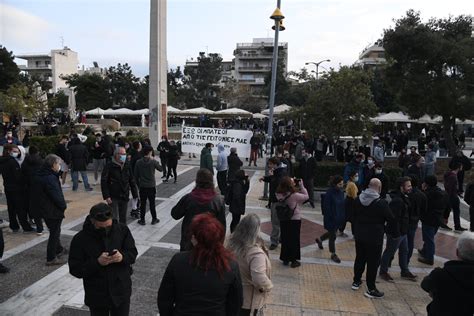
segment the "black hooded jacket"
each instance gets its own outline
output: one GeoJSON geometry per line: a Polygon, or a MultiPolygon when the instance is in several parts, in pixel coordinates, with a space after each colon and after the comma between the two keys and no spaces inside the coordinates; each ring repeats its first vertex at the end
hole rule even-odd
{"type": "Polygon", "coordinates": [[[68,261],[70,273],[75,277],[83,279],[85,294],[85,305],[92,307],[103,307],[118,306],[130,300],[132,285],[131,277],[132,271],[131,265],[134,264],[138,254],[133,236],[127,226],[119,223],[114,219],[110,231],[101,231],[95,228],[88,215],[85,221],[82,230],[74,236],[71,242],[69,257],[68,261]],[[116,249],[124,256],[122,262],[118,263],[113,263],[106,266],[101,266],[97,260],[103,252],[109,252],[116,249]]]}
{"type": "Polygon", "coordinates": [[[405,195],[399,191],[395,191],[390,193],[391,199],[389,205],[392,212],[395,218],[394,220],[389,222],[387,226],[387,232],[390,232],[392,237],[396,238],[407,234],[408,230],[409,223],[410,205],[409,198],[405,195]]]}
{"type": "Polygon", "coordinates": [[[32,180],[31,193],[35,200],[36,209],[40,212],[40,215],[47,219],[60,219],[64,218],[64,213],[67,207],[64,197],[59,179],[59,174],[54,172],[53,170],[45,166],[37,171],[32,180]]]}
{"type": "Polygon", "coordinates": [[[446,262],[443,268],[436,268],[427,276],[422,281],[421,286],[425,291],[431,293],[433,300],[427,307],[428,316],[470,316],[474,315],[474,262],[460,261],[454,260],[446,262]]]}
{"type": "Polygon", "coordinates": [[[439,227],[442,222],[444,212],[449,206],[449,198],[446,192],[436,186],[434,187],[428,187],[425,191],[427,202],[427,207],[421,212],[420,217],[422,224],[427,225],[433,227],[439,227]]]}

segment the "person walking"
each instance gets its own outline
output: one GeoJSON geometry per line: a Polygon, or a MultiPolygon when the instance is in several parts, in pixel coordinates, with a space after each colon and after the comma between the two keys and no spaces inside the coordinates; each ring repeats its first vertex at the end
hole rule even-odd
{"type": "Polygon", "coordinates": [[[34,194],[40,213],[44,220],[49,230],[49,235],[47,247],[47,259],[46,266],[59,265],[66,263],[61,257],[68,253],[67,249],[61,245],[60,237],[61,233],[61,226],[67,206],[62,190],[59,178],[59,174],[61,169],[61,158],[54,154],[50,154],[45,159],[42,168],[38,170],[33,180],[32,187],[32,194],[34,194]]]}
{"type": "Polygon", "coordinates": [[[89,156],[88,150],[85,145],[81,142],[79,138],[75,138],[72,140],[72,144],[69,149],[70,154],[71,158],[71,165],[73,185],[72,191],[77,191],[78,188],[79,174],[80,173],[86,191],[90,191],[94,190],[90,186],[88,181],[87,170],[87,163],[89,156]]]}
{"type": "Polygon", "coordinates": [[[345,201],[344,205],[345,211],[345,219],[342,225],[338,230],[338,235],[344,237],[348,236],[344,233],[346,226],[347,222],[351,222],[351,228],[353,236],[355,231],[354,212],[354,204],[358,196],[359,189],[356,184],[358,181],[358,175],[357,171],[353,170],[349,175],[349,179],[346,184],[345,193],[345,201]]]}
{"type": "Polygon", "coordinates": [[[449,167],[451,170],[455,170],[455,166],[459,163],[461,164],[462,168],[457,172],[457,176],[458,182],[457,188],[460,194],[464,194],[464,178],[465,172],[471,170],[472,166],[472,164],[470,160],[467,156],[465,156],[462,150],[458,150],[455,155],[451,160],[449,164],[449,167]]]}
{"type": "Polygon", "coordinates": [[[0,172],[3,178],[4,192],[6,197],[9,220],[9,227],[14,233],[18,232],[21,224],[24,233],[34,232],[34,230],[28,222],[26,209],[24,203],[26,202],[23,195],[25,191],[25,181],[24,176],[21,170],[20,161],[20,150],[17,145],[11,144],[6,144],[3,148],[3,155],[0,159],[0,172]]]}
{"type": "Polygon", "coordinates": [[[69,170],[69,168],[71,161],[70,153],[67,148],[67,144],[69,140],[68,136],[64,135],[60,138],[58,145],[57,143],[55,150],[55,154],[61,158],[62,159],[61,164],[61,169],[62,173],[61,175],[62,183],[62,187],[65,188],[70,186],[66,184],[67,175],[69,170]]]}
{"type": "MultiPolygon", "coordinates": [[[[383,141],[380,141],[380,140],[375,143],[374,151],[373,155],[374,155],[375,162],[383,163],[384,161],[384,154],[383,141]]],[[[370,179],[369,180],[370,182],[370,179]]]]}
{"type": "Polygon", "coordinates": [[[352,171],[356,171],[358,174],[358,181],[356,184],[361,186],[364,184],[364,180],[363,176],[364,172],[364,154],[359,153],[348,163],[347,163],[344,169],[344,174],[343,179],[346,183],[347,182],[352,171]]]}
{"type": "Polygon", "coordinates": [[[386,224],[394,220],[394,217],[386,200],[381,198],[380,195],[382,184],[379,179],[374,178],[370,180],[368,188],[363,191],[358,198],[355,199],[354,208],[354,222],[356,223],[355,240],[356,257],[354,263],[354,276],[352,286],[352,290],[358,290],[362,284],[362,274],[367,266],[366,276],[367,290],[364,295],[369,298],[382,298],[385,294],[376,288],[376,278],[382,252],[385,227],[386,224]]]}
{"type": "Polygon", "coordinates": [[[435,175],[436,173],[436,152],[434,149],[434,145],[435,144],[432,143],[428,144],[428,149],[425,155],[425,162],[424,166],[425,170],[424,172],[425,176],[435,175]]]}
{"type": "Polygon", "coordinates": [[[101,173],[104,167],[105,161],[105,153],[103,145],[102,134],[98,133],[97,132],[95,141],[93,145],[92,146],[91,151],[93,160],[94,178],[94,184],[92,185],[97,185],[99,180],[100,173],[101,173]]]}
{"type": "Polygon", "coordinates": [[[171,210],[171,216],[176,220],[183,218],[181,229],[180,251],[192,250],[191,236],[189,232],[189,227],[194,217],[199,214],[209,212],[215,216],[221,223],[225,231],[226,223],[225,205],[220,195],[216,194],[213,180],[213,176],[208,169],[201,169],[197,171],[196,180],[196,187],[189,193],[183,196],[171,210]]]}
{"type": "MultiPolygon", "coordinates": [[[[140,141],[133,141],[132,146],[127,153],[128,157],[127,158],[129,161],[130,165],[130,169],[132,172],[135,170],[135,166],[138,160],[142,159],[144,157],[143,152],[143,147],[140,141]]],[[[133,198],[131,201],[131,207],[130,216],[134,218],[140,218],[140,206],[141,202],[139,198],[133,198]]],[[[152,153],[153,155],[153,150],[152,153]]]]}
{"type": "Polygon", "coordinates": [[[150,211],[152,218],[151,224],[154,225],[160,222],[157,217],[155,205],[156,187],[155,170],[162,171],[163,169],[159,162],[152,157],[153,148],[149,147],[145,147],[143,150],[144,157],[136,162],[134,172],[134,176],[138,186],[140,199],[141,203],[140,208],[140,219],[137,224],[146,225],[145,219],[147,199],[148,199],[150,211]]]}
{"type": "Polygon", "coordinates": [[[212,173],[210,174],[214,174],[213,164],[212,155],[212,148],[215,146],[211,143],[207,143],[203,149],[202,148],[200,159],[200,168],[203,169],[207,169],[212,173]]]}
{"type": "Polygon", "coordinates": [[[225,196],[227,188],[227,177],[228,167],[227,156],[225,152],[225,149],[223,144],[218,144],[218,153],[216,169],[217,171],[217,181],[219,189],[221,193],[221,195],[225,196]]]}
{"type": "Polygon", "coordinates": [[[329,250],[331,254],[331,260],[337,263],[341,262],[340,258],[337,256],[335,247],[336,233],[337,229],[341,226],[345,219],[345,206],[343,188],[343,178],[339,175],[333,176],[330,182],[330,187],[322,197],[322,209],[324,220],[324,228],[328,231],[315,240],[320,250],[323,250],[323,241],[329,239],[329,250]]]}
{"type": "Polygon", "coordinates": [[[469,205],[470,228],[470,232],[474,232],[474,181],[472,182],[467,185],[466,190],[464,197],[465,202],[469,205]]]}
{"type": "Polygon", "coordinates": [[[261,145],[261,140],[256,131],[255,132],[254,130],[253,135],[250,140],[251,151],[250,155],[249,164],[248,166],[251,166],[253,160],[255,168],[257,166],[258,152],[261,145]]]}
{"type": "Polygon", "coordinates": [[[167,163],[167,159],[170,145],[168,140],[167,135],[163,135],[160,143],[159,143],[157,148],[161,162],[161,166],[163,166],[163,174],[162,179],[166,178],[167,176],[167,169],[166,171],[167,163]]]}
{"type": "Polygon", "coordinates": [[[230,237],[227,243],[227,248],[232,251],[237,259],[238,264],[242,281],[243,295],[243,303],[239,315],[244,316],[262,315],[270,292],[273,287],[271,279],[271,264],[265,244],[263,240],[260,236],[260,218],[255,214],[249,214],[243,218],[230,237]]]}
{"type": "Polygon", "coordinates": [[[275,157],[273,157],[268,160],[269,175],[259,179],[260,182],[265,182],[269,183],[269,202],[271,210],[271,216],[272,230],[270,238],[271,243],[269,249],[273,250],[277,248],[280,241],[280,222],[277,215],[276,211],[275,204],[278,200],[276,197],[276,190],[284,176],[287,176],[287,167],[285,164],[281,163],[279,159],[275,157]]]}
{"type": "Polygon", "coordinates": [[[168,265],[164,274],[158,292],[157,303],[160,316],[195,315],[238,316],[243,303],[243,296],[242,283],[239,270],[239,266],[231,252],[224,247],[225,229],[221,222],[210,213],[196,215],[192,220],[189,232],[193,246],[192,250],[175,254],[168,265]]]}
{"type": "Polygon", "coordinates": [[[236,147],[232,147],[230,150],[230,154],[227,158],[228,166],[228,171],[227,178],[229,182],[235,178],[235,174],[243,165],[243,163],[238,156],[236,147]]]}
{"type": "Polygon", "coordinates": [[[387,229],[387,240],[386,247],[383,253],[381,263],[379,276],[384,280],[388,282],[394,282],[394,280],[388,272],[389,266],[391,261],[398,249],[399,264],[401,271],[401,277],[411,281],[416,281],[417,277],[409,271],[408,264],[408,241],[407,236],[409,225],[410,203],[408,195],[412,190],[411,179],[408,177],[403,177],[398,179],[397,186],[397,190],[391,193],[391,201],[389,204],[391,210],[394,216],[394,219],[387,229]]]}
{"type": "Polygon", "coordinates": [[[454,229],[458,232],[462,232],[467,230],[461,226],[460,217],[460,203],[459,192],[458,173],[462,170],[462,166],[461,162],[455,161],[452,163],[450,163],[450,170],[444,174],[444,186],[449,198],[449,202],[450,208],[445,211],[444,218],[444,227],[442,224],[442,228],[451,230],[447,225],[448,220],[449,218],[451,209],[453,213],[454,226],[455,225],[454,229]]]}
{"type": "Polygon", "coordinates": [[[415,177],[411,178],[412,188],[408,195],[410,203],[409,214],[409,218],[407,236],[408,253],[407,254],[407,263],[409,264],[413,253],[416,233],[420,219],[421,213],[426,213],[427,205],[427,198],[425,194],[422,190],[418,188],[418,184],[420,180],[415,177]]]}
{"type": "Polygon", "coordinates": [[[284,265],[288,265],[291,261],[291,267],[294,268],[301,266],[300,259],[301,259],[300,246],[301,214],[300,207],[308,198],[308,193],[301,180],[295,180],[287,176],[282,178],[280,183],[276,190],[276,196],[279,201],[284,201],[293,212],[293,215],[288,219],[280,219],[281,241],[281,246],[280,259],[284,265]]]}
{"type": "Polygon", "coordinates": [[[423,188],[427,202],[427,207],[422,209],[421,208],[420,218],[422,225],[422,233],[423,245],[421,249],[418,249],[418,261],[429,265],[433,265],[435,252],[435,235],[436,235],[440,225],[443,221],[443,215],[445,211],[449,206],[449,198],[445,191],[441,190],[437,185],[437,178],[433,175],[425,177],[425,181],[423,184],[423,188]]]}
{"type": "Polygon", "coordinates": [[[168,169],[166,179],[162,181],[166,183],[167,183],[170,177],[174,177],[174,183],[177,183],[177,167],[178,161],[180,158],[180,156],[178,148],[174,140],[171,140],[169,143],[168,151],[166,160],[168,169]]]}
{"type": "Polygon", "coordinates": [[[308,151],[304,147],[301,151],[302,158],[299,161],[299,173],[303,182],[304,187],[308,190],[308,201],[312,208],[315,208],[314,199],[314,178],[316,170],[316,161],[308,151]]]}
{"type": "Polygon", "coordinates": [[[109,204],[100,203],[93,206],[85,220],[82,230],[74,236],[71,242],[70,251],[68,262],[70,274],[79,279],[83,279],[84,293],[84,304],[89,307],[91,315],[116,315],[125,316],[129,315],[132,282],[131,278],[132,266],[135,262],[138,253],[133,236],[127,226],[112,219],[112,210],[109,204]]]}
{"type": "Polygon", "coordinates": [[[101,190],[104,201],[111,206],[112,210],[113,218],[117,220],[122,224],[126,224],[126,217],[130,192],[132,193],[132,197],[136,199],[138,196],[137,188],[135,178],[128,162],[125,147],[117,147],[112,161],[106,164],[101,177],[101,190]]]}
{"type": "Polygon", "coordinates": [[[236,173],[235,178],[229,182],[228,192],[226,197],[229,201],[229,211],[232,215],[232,221],[230,225],[230,229],[231,233],[235,230],[235,227],[239,224],[241,216],[245,214],[246,202],[246,196],[249,190],[250,183],[249,180],[248,175],[246,175],[244,170],[238,170],[236,173]]]}
{"type": "Polygon", "coordinates": [[[41,158],[38,151],[37,147],[33,146],[30,146],[29,151],[22,165],[22,170],[23,176],[25,180],[25,194],[28,213],[29,217],[33,220],[36,227],[36,232],[39,236],[43,234],[43,222],[36,195],[33,189],[33,181],[35,176],[38,171],[42,166],[44,162],[41,158]]]}

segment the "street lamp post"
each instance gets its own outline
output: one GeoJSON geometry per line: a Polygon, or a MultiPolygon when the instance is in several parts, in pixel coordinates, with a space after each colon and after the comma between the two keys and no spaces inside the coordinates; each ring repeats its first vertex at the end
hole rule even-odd
{"type": "Polygon", "coordinates": [[[316,80],[320,79],[319,78],[319,65],[323,63],[324,62],[328,62],[332,61],[329,59],[325,59],[327,60],[322,60],[318,62],[306,62],[305,65],[307,65],[312,64],[316,66],[316,80]]]}
{"type": "MultiPolygon", "coordinates": [[[[278,49],[279,31],[285,29],[282,25],[282,21],[284,17],[280,10],[281,4],[281,0],[277,0],[277,7],[273,13],[270,18],[274,20],[275,24],[273,28],[275,31],[272,63],[271,82],[270,94],[269,101],[269,120],[267,133],[266,150],[266,155],[265,176],[269,176],[268,164],[268,160],[271,154],[272,143],[273,129],[273,121],[274,109],[275,97],[276,81],[277,71],[278,53],[278,49]]],[[[268,183],[265,183],[264,186],[263,198],[268,198],[268,183]]]]}

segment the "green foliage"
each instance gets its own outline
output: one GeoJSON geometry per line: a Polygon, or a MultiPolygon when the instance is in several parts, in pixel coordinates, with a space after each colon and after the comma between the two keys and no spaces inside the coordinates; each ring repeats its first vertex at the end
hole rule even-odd
{"type": "Polygon", "coordinates": [[[130,66],[126,63],[124,64],[118,63],[117,66],[113,66],[108,68],[107,75],[107,80],[111,101],[112,99],[112,104],[132,109],[137,109],[137,100],[139,85],[139,78],[135,77],[132,71],[130,66]]]}
{"type": "Polygon", "coordinates": [[[48,155],[49,154],[55,153],[55,148],[58,143],[60,139],[60,136],[32,136],[30,139],[30,146],[34,146],[37,147],[42,157],[44,157],[48,155]]]}
{"type": "Polygon", "coordinates": [[[69,97],[61,90],[53,96],[48,99],[48,107],[51,109],[67,109],[69,104],[69,97]]]}
{"type": "Polygon", "coordinates": [[[81,110],[90,110],[99,107],[104,109],[112,106],[112,100],[110,96],[108,80],[97,74],[89,74],[87,73],[82,75],[76,74],[65,76],[64,78],[69,86],[75,88],[77,108],[81,110]]]}
{"type": "Polygon", "coordinates": [[[0,45],[0,91],[5,91],[12,85],[18,82],[19,76],[20,71],[17,65],[14,61],[14,57],[12,52],[8,51],[4,46],[0,45]]]}
{"type": "MultiPolygon", "coordinates": [[[[288,99],[289,91],[290,87],[285,75],[285,63],[283,58],[279,58],[277,62],[277,73],[276,77],[275,96],[275,105],[277,105],[285,103],[289,103],[287,97],[288,99]]],[[[271,71],[266,74],[265,79],[265,86],[264,90],[269,98],[271,87],[271,71]]]]}
{"type": "Polygon", "coordinates": [[[30,118],[35,118],[42,114],[45,109],[45,104],[41,101],[35,98],[35,94],[25,85],[21,83],[17,83],[12,85],[8,88],[6,92],[0,92],[0,109],[5,113],[11,116],[15,116],[19,118],[25,117],[30,118]]]}

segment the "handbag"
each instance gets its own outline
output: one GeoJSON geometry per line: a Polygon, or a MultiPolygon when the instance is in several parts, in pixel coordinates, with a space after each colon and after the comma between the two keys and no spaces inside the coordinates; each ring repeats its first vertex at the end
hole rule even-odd
{"type": "Polygon", "coordinates": [[[282,200],[277,201],[275,204],[275,208],[277,215],[278,219],[281,221],[286,221],[291,220],[294,214],[294,212],[297,206],[293,209],[286,203],[287,199],[293,194],[290,194],[282,200]]]}

